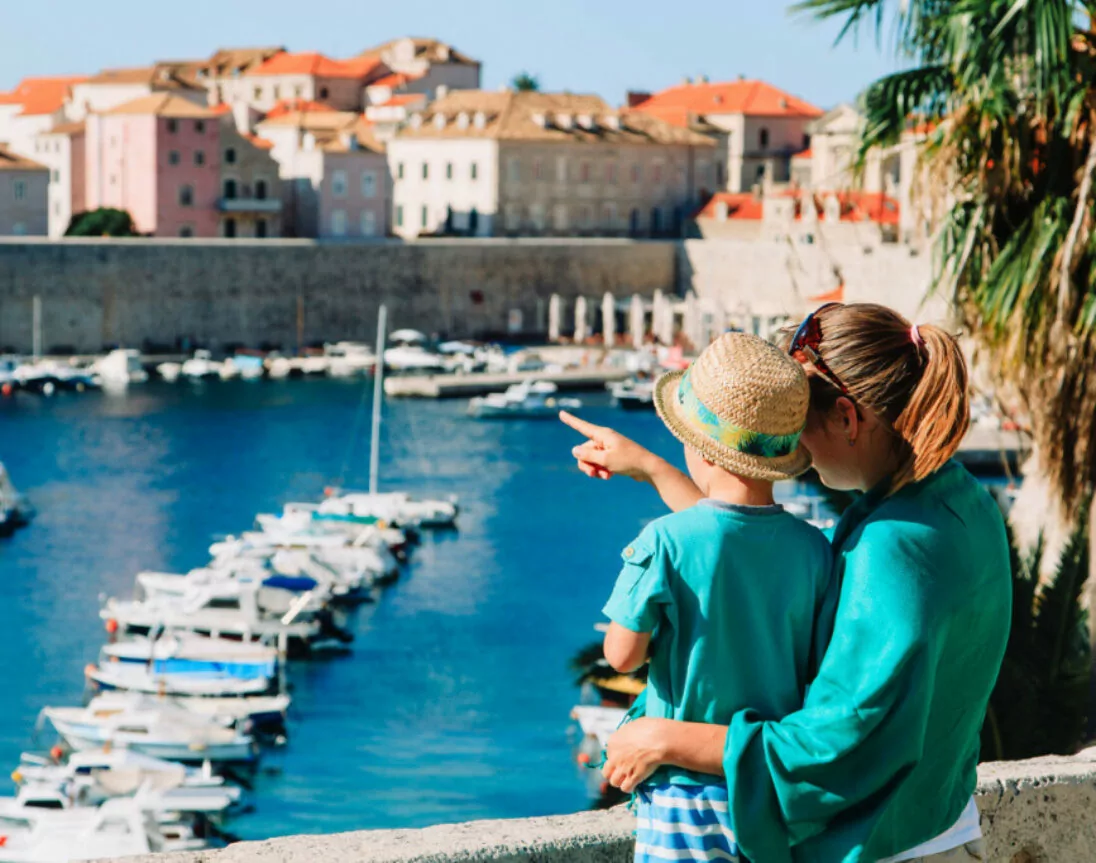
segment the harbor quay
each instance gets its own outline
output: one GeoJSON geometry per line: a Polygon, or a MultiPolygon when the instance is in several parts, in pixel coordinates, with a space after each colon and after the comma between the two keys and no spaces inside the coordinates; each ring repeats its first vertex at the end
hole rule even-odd
{"type": "MultiPolygon", "coordinates": [[[[306,863],[317,860],[337,860],[347,863],[627,863],[633,859],[635,818],[624,806],[608,811],[544,818],[487,821],[441,825],[418,830],[378,830],[323,836],[296,836],[261,842],[239,843],[221,851],[128,858],[128,863],[306,863]]],[[[1096,752],[1086,750],[1073,757],[1046,757],[1017,762],[985,763],[979,769],[979,785],[976,793],[986,845],[985,863],[1085,863],[1096,859],[1096,825],[1090,815],[1096,803],[1096,752]]]]}

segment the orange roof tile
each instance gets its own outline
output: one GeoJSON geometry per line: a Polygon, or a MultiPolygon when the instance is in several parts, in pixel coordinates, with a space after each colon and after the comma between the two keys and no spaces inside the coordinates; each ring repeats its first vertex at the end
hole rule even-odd
{"type": "Polygon", "coordinates": [[[723,203],[727,205],[728,219],[739,219],[758,220],[762,218],[763,206],[762,199],[751,193],[738,193],[718,192],[712,196],[706,204],[695,214],[693,218],[715,218],[718,204],[723,203]]]}
{"type": "Polygon", "coordinates": [[[392,96],[386,101],[376,107],[396,107],[411,104],[418,102],[425,102],[427,98],[425,94],[397,94],[392,96]]]}
{"type": "Polygon", "coordinates": [[[285,99],[278,101],[270,111],[266,113],[264,120],[274,119],[295,112],[328,112],[338,110],[322,102],[300,99],[285,99]]]}
{"type": "Polygon", "coordinates": [[[103,112],[104,115],[151,115],[170,118],[206,119],[218,115],[211,109],[170,93],[154,93],[130,101],[103,112]]]}
{"type": "Polygon", "coordinates": [[[317,52],[299,53],[286,53],[275,55],[256,67],[244,73],[249,76],[309,75],[318,77],[335,78],[364,79],[385,68],[379,59],[368,57],[359,57],[344,61],[330,58],[317,52]]]}
{"type": "Polygon", "coordinates": [[[245,133],[242,137],[258,148],[264,150],[271,150],[274,146],[273,142],[250,133],[245,133]]]}
{"type": "Polygon", "coordinates": [[[812,105],[765,82],[757,80],[739,80],[735,82],[686,84],[664,90],[635,106],[635,110],[653,115],[678,126],[690,125],[693,118],[721,114],[742,114],[750,116],[763,116],[817,118],[823,115],[823,111],[812,105]]]}
{"type": "Polygon", "coordinates": [[[809,148],[793,155],[792,159],[811,159],[813,156],[813,150],[809,148]]]}
{"type": "Polygon", "coordinates": [[[224,116],[232,112],[232,107],[227,103],[223,103],[223,102],[211,107],[211,112],[217,116],[224,116]]]}
{"type": "MultiPolygon", "coordinates": [[[[873,222],[883,225],[897,225],[900,220],[899,202],[883,193],[841,192],[834,195],[840,205],[840,221],[845,222],[873,222]]],[[[694,219],[715,219],[717,215],[717,206],[721,203],[727,204],[727,220],[762,220],[764,211],[763,198],[750,193],[731,193],[721,192],[716,194],[694,215],[694,219]]],[[[824,216],[824,201],[830,195],[811,195],[793,190],[786,190],[775,193],[775,197],[797,198],[796,219],[802,219],[801,209],[807,201],[812,201],[819,218],[824,216]]]]}
{"type": "Polygon", "coordinates": [[[72,85],[86,80],[85,76],[65,76],[63,77],[48,77],[26,78],[10,93],[0,95],[0,104],[17,105],[22,106],[21,115],[40,115],[53,113],[62,107],[72,85]]]}
{"type": "Polygon", "coordinates": [[[403,73],[390,73],[371,81],[369,87],[384,87],[395,88],[404,86],[411,81],[420,79],[423,76],[413,76],[403,73]]]}

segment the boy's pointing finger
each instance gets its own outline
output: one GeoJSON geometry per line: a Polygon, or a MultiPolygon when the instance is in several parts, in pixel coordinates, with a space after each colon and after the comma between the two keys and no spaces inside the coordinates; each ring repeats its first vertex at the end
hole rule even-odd
{"type": "Polygon", "coordinates": [[[583,435],[595,441],[604,430],[602,427],[593,424],[579,418],[565,411],[559,412],[559,419],[566,425],[583,435]]]}

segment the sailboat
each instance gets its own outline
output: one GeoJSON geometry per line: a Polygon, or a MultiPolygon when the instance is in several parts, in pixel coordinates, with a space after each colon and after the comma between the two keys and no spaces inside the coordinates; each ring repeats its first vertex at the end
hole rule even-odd
{"type": "Polygon", "coordinates": [[[0,536],[10,535],[16,529],[27,524],[34,514],[33,508],[30,504],[15,488],[3,464],[0,462],[0,536]]]}

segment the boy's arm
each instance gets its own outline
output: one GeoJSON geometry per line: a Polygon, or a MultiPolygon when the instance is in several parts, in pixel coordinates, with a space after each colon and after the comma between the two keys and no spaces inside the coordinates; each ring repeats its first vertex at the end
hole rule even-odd
{"type": "Polygon", "coordinates": [[[634,632],[615,622],[610,622],[604,641],[604,652],[606,660],[613,669],[621,673],[629,673],[641,667],[647,659],[651,636],[650,632],[634,632]]]}

